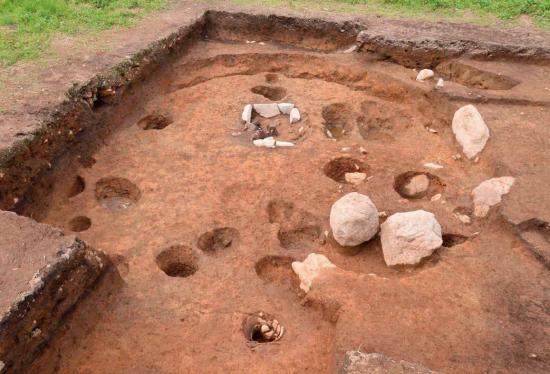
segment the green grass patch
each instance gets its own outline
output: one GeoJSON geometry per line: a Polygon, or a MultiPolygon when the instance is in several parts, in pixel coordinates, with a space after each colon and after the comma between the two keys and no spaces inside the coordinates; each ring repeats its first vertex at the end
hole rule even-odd
{"type": "Polygon", "coordinates": [[[167,0],[0,0],[0,64],[12,64],[20,60],[35,58],[47,48],[50,38],[57,33],[74,34],[78,32],[110,28],[114,26],[127,26],[148,11],[161,8],[166,5],[167,0]]]}
{"type": "Polygon", "coordinates": [[[295,8],[311,8],[335,11],[382,15],[391,17],[439,20],[458,21],[489,25],[502,20],[501,25],[513,25],[518,23],[519,16],[527,15],[533,24],[542,28],[550,28],[550,0],[232,0],[236,3],[243,4],[254,4],[268,6],[281,6],[295,8]]]}

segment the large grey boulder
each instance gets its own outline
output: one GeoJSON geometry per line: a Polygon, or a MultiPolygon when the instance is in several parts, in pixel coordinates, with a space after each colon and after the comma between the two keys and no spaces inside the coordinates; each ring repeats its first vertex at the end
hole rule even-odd
{"type": "Polygon", "coordinates": [[[442,245],[442,236],[441,227],[433,214],[422,210],[394,214],[387,219],[381,226],[381,241],[385,263],[389,266],[400,265],[413,265],[417,264],[424,258],[431,255],[434,251],[442,245]]]}
{"type": "Polygon", "coordinates": [[[429,369],[422,365],[401,360],[397,360],[379,353],[365,353],[358,351],[347,351],[345,357],[344,362],[340,370],[340,374],[440,374],[429,369]]]}
{"type": "Polygon", "coordinates": [[[477,154],[483,150],[489,138],[490,134],[489,129],[485,123],[481,115],[475,107],[471,104],[460,108],[455,112],[452,123],[452,129],[458,142],[460,143],[463,149],[463,153],[470,159],[474,158],[477,154]]]}
{"type": "Polygon", "coordinates": [[[345,195],[334,203],[331,209],[330,216],[330,225],[335,239],[340,245],[347,246],[355,246],[369,240],[376,235],[379,229],[379,215],[376,207],[369,197],[356,192],[352,192],[345,195]]]}
{"type": "Polygon", "coordinates": [[[508,176],[503,176],[505,177],[493,178],[485,181],[472,190],[472,194],[474,205],[474,215],[478,217],[485,217],[488,213],[491,207],[501,202],[503,195],[508,193],[511,187],[515,183],[515,178],[508,176]]]}

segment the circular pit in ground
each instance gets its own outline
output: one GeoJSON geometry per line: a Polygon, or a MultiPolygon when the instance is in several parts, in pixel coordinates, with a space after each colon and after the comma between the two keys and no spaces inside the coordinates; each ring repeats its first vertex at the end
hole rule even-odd
{"type": "Polygon", "coordinates": [[[167,275],[171,277],[187,277],[193,275],[198,269],[197,259],[191,248],[181,245],[173,245],[160,252],[156,257],[156,263],[160,270],[161,270],[167,275]]]}
{"type": "Polygon", "coordinates": [[[97,181],[95,188],[95,196],[99,203],[104,207],[109,209],[120,210],[125,209],[135,204],[141,198],[141,192],[137,186],[127,179],[116,177],[105,177],[97,181]]]}

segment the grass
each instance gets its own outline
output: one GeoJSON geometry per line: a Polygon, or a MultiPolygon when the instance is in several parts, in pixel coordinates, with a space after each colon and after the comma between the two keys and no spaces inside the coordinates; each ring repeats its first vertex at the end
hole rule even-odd
{"type": "Polygon", "coordinates": [[[47,48],[49,40],[57,33],[73,34],[84,31],[105,29],[115,26],[127,26],[146,12],[161,8],[166,4],[167,0],[0,0],[0,64],[12,64],[18,61],[37,57],[47,48]]]}
{"type": "MultiPolygon", "coordinates": [[[[18,61],[35,58],[45,51],[52,36],[58,33],[73,34],[84,31],[105,29],[115,26],[127,26],[147,12],[164,7],[169,0],[0,0],[0,64],[12,64],[18,61]]],[[[236,3],[258,5],[324,9],[347,12],[376,14],[388,16],[439,20],[443,19],[485,24],[492,24],[504,19],[504,24],[514,24],[521,16],[526,15],[532,23],[543,28],[550,28],[550,0],[232,0],[236,3]]]]}
{"type": "Polygon", "coordinates": [[[550,0],[234,0],[234,2],[242,4],[258,4],[268,6],[282,6],[300,8],[318,8],[347,12],[367,13],[387,16],[430,19],[472,22],[480,24],[492,24],[500,19],[504,25],[517,23],[521,16],[528,16],[533,24],[542,28],[550,28],[550,0]]]}

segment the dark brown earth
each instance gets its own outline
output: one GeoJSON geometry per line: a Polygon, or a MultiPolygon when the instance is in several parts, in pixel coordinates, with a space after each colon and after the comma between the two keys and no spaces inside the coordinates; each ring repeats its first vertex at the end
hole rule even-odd
{"type": "MultiPolygon", "coordinates": [[[[434,90],[435,82],[415,82],[416,72],[368,53],[340,53],[349,39],[347,34],[318,45],[322,52],[280,45],[297,39],[295,34],[256,34],[251,44],[237,32],[210,34],[232,42],[201,39],[172,64],[167,64],[111,108],[110,103],[94,110],[103,114],[109,132],[92,153],[81,158],[77,148],[60,158],[52,168],[52,195],[37,196],[24,212],[48,224],[75,231],[86,242],[109,253],[125,284],[106,278],[74,312],[30,372],[334,372],[348,350],[379,352],[448,373],[478,372],[545,373],[550,370],[548,289],[550,285],[545,255],[533,255],[533,241],[525,241],[525,232],[536,232],[538,250],[546,251],[550,204],[546,189],[548,182],[550,101],[547,63],[457,60],[461,73],[450,71],[443,91],[434,90]],[[364,192],[386,214],[423,208],[434,213],[442,226],[447,244],[416,269],[386,267],[378,238],[356,248],[342,248],[327,236],[329,206],[347,191],[364,192]],[[262,122],[276,127],[282,139],[296,142],[295,149],[254,148],[239,116],[245,103],[272,101],[296,103],[303,119],[291,126],[286,115],[262,122]],[[474,101],[491,130],[491,138],[477,163],[453,158],[460,151],[449,127],[455,109],[474,101]],[[471,212],[470,190],[487,178],[514,175],[516,183],[502,204],[492,209],[489,217],[466,226],[454,214],[471,212]],[[292,259],[303,260],[310,252],[323,253],[340,268],[335,273],[322,275],[307,296],[298,291],[296,278],[289,266],[292,259]],[[255,345],[248,342],[242,329],[244,319],[259,311],[275,316],[285,327],[285,335],[277,342],[255,345]],[[433,184],[427,195],[407,200],[393,188],[410,172],[430,173],[433,184]],[[370,178],[359,186],[342,183],[340,170],[357,164],[370,178]],[[520,83],[506,89],[493,86],[499,73],[520,83]],[[431,171],[422,165],[428,162],[440,163],[445,168],[431,171]],[[327,137],[327,129],[340,128],[338,139],[327,137]],[[431,201],[436,192],[443,197],[431,201]]],[[[456,26],[456,36],[541,46],[540,33],[525,38],[522,31],[500,33],[471,26],[456,26]]],[[[406,22],[390,22],[367,19],[371,31],[386,24],[389,35],[416,25],[406,22]]],[[[151,21],[144,37],[153,39],[170,28],[151,21]]],[[[417,24],[415,33],[438,32],[444,25],[417,24]]],[[[300,41],[302,47],[315,47],[313,35],[300,41]]],[[[175,24],[185,19],[184,11],[170,14],[175,24]]]]}

